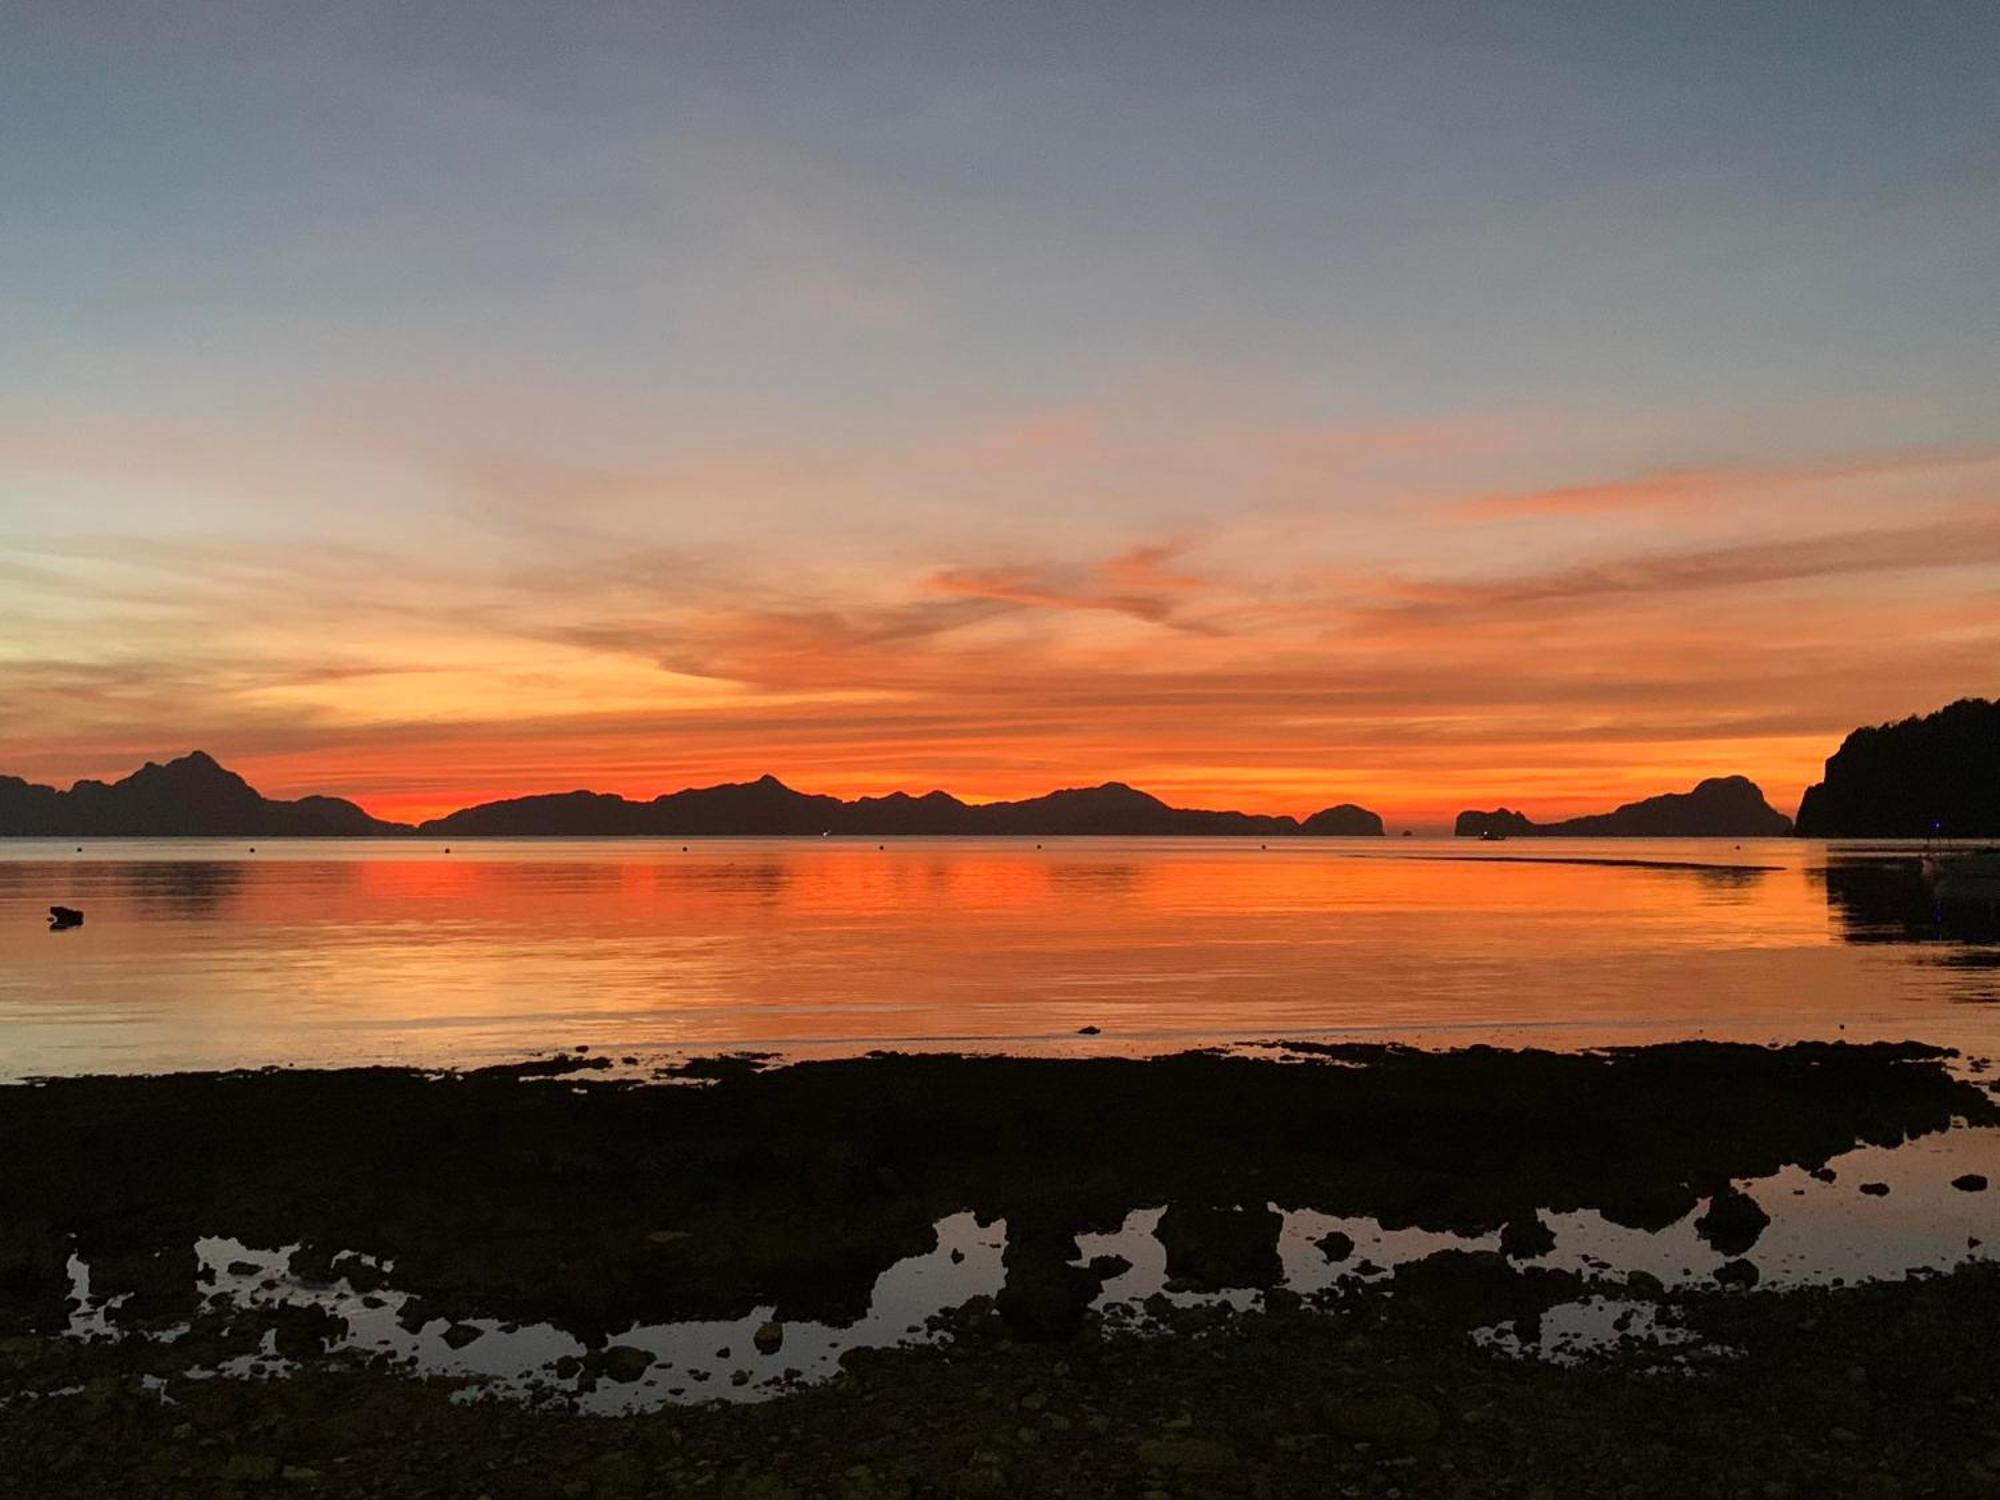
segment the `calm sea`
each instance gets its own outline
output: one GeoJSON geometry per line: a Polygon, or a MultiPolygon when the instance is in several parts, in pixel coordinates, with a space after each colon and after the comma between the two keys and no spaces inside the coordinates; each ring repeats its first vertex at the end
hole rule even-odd
{"type": "Polygon", "coordinates": [[[1993,1053],[2000,1040],[2000,948],[1988,918],[1938,909],[1914,849],[1791,841],[1454,841],[970,840],[717,840],[272,843],[0,840],[0,1076],[274,1064],[473,1063],[584,1045],[621,1055],[765,1048],[805,1054],[905,1046],[1141,1051],[1216,1041],[1333,1036],[1574,1046],[1671,1038],[1915,1037],[1993,1053]],[[81,929],[45,931],[51,902],[85,910],[81,929]]]}

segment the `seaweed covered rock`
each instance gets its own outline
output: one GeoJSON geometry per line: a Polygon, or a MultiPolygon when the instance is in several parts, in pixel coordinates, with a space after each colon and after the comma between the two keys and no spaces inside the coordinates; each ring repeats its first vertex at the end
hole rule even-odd
{"type": "Polygon", "coordinates": [[[1768,1213],[1748,1194],[1726,1185],[1712,1196],[1708,1210],[1694,1224],[1697,1234],[1720,1253],[1730,1257],[1740,1256],[1754,1245],[1770,1221],[1768,1213]]]}
{"type": "Polygon", "coordinates": [[[1085,1316],[1104,1279],[1096,1269],[1072,1264],[1079,1253],[1074,1233],[1052,1224],[1011,1224],[1003,1259],[1006,1281],[995,1301],[996,1311],[1015,1337],[1033,1342],[1059,1342],[1073,1337],[1082,1329],[1085,1316]]]}
{"type": "Polygon", "coordinates": [[[50,1331],[62,1327],[67,1318],[66,1300],[69,1288],[67,1238],[56,1233],[45,1220],[23,1216],[0,1216],[0,1336],[24,1330],[50,1331]]]}
{"type": "Polygon", "coordinates": [[[1501,1253],[1509,1259],[1534,1259],[1548,1254],[1555,1248],[1556,1240],[1554,1232],[1538,1212],[1511,1219],[1503,1228],[1499,1240],[1501,1253]]]}
{"type": "Polygon", "coordinates": [[[1283,1270],[1277,1244],[1283,1218],[1267,1207],[1201,1207],[1178,1203],[1167,1208],[1155,1233],[1166,1250],[1168,1279],[1204,1291],[1276,1285],[1282,1278],[1283,1270]]]}

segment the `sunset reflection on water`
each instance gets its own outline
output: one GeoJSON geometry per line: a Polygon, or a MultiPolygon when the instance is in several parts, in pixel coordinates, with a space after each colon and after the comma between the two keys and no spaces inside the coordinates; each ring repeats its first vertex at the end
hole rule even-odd
{"type": "Polygon", "coordinates": [[[761,1046],[807,1052],[912,1045],[1151,1051],[1203,1042],[1320,1034],[1575,1045],[1678,1037],[1912,1036],[1981,1048],[1999,1025],[2000,974],[1985,936],[1935,922],[1911,851],[1845,850],[1807,842],[1369,842],[1158,840],[775,840],[599,841],[270,843],[98,842],[84,847],[18,840],[0,848],[0,1068],[9,1074],[283,1063],[480,1061],[584,1044],[620,1052],[761,1046]],[[41,914],[56,901],[86,910],[83,928],[44,932],[41,914]]]}

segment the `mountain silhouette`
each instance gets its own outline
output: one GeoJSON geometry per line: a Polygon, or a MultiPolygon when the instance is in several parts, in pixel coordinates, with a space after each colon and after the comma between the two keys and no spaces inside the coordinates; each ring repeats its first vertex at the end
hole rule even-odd
{"type": "Polygon", "coordinates": [[[200,750],[162,765],[151,762],[119,782],[80,781],[68,791],[0,776],[0,836],[97,837],[134,836],[380,836],[416,833],[455,836],[681,836],[848,834],[857,836],[970,835],[1058,837],[1076,835],[1380,836],[1380,817],[1349,803],[1307,818],[1177,808],[1121,782],[1062,790],[1020,801],[970,804],[939,790],[916,796],[900,792],[851,800],[798,792],[769,774],[751,782],[690,788],[643,801],[584,790],[506,799],[463,809],[416,827],[377,819],[345,799],[313,795],[289,802],[265,798],[239,776],[200,750]]]}
{"type": "Polygon", "coordinates": [[[1962,699],[1926,716],[1854,730],[1825,764],[1824,779],[1806,789],[1798,813],[1797,830],[1803,837],[1852,838],[1988,837],[2000,834],[2000,704],[1982,699],[1962,699]]]}
{"type": "Polygon", "coordinates": [[[1502,836],[1653,837],[1771,837],[1789,833],[1792,821],[1768,805],[1759,787],[1744,776],[1703,779],[1690,792],[1665,794],[1626,804],[1608,813],[1588,815],[1548,824],[1536,824],[1523,814],[1504,807],[1491,811],[1464,811],[1457,816],[1454,831],[1458,837],[1502,836]]]}
{"type": "Polygon", "coordinates": [[[420,825],[421,834],[454,836],[619,834],[665,836],[760,835],[957,836],[1192,835],[1295,836],[1303,831],[1381,834],[1380,818],[1350,805],[1313,815],[1304,830],[1293,817],[1177,808],[1121,782],[1062,790],[1020,801],[968,804],[940,790],[917,796],[901,792],[852,800],[798,792],[769,774],[755,781],[689,789],[642,802],[586,792],[515,798],[469,808],[420,825]]]}
{"type": "Polygon", "coordinates": [[[163,764],[150,761],[131,775],[112,783],[83,779],[66,792],[13,777],[0,777],[0,835],[74,837],[162,836],[263,837],[347,836],[405,832],[408,826],[375,820],[354,803],[335,797],[312,796],[289,802],[266,798],[206,753],[197,751],[163,764]]]}

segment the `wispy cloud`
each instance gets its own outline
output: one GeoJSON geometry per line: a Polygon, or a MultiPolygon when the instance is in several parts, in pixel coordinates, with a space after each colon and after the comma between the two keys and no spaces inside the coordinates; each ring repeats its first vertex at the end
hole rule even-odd
{"type": "MultiPolygon", "coordinates": [[[[1266,612],[1251,638],[1175,633],[1171,647],[1091,625],[1104,615],[1156,630],[1151,615],[1039,585],[940,596],[928,576],[907,596],[799,607],[774,594],[731,600],[720,590],[614,627],[594,618],[598,602],[577,564],[550,570],[564,586],[515,590],[511,618],[466,577],[380,578],[360,599],[335,597],[340,570],[295,572],[285,608],[234,639],[198,611],[143,655],[89,631],[68,652],[0,661],[0,692],[25,713],[0,746],[17,769],[112,770],[132,755],[180,748],[194,701],[210,748],[305,779],[321,754],[334,789],[371,794],[388,810],[605,778],[631,791],[766,768],[842,790],[945,781],[971,794],[1006,795],[1077,775],[1130,775],[1178,792],[1301,809],[1322,789],[1436,811],[1524,776],[1526,766],[1562,767],[1576,796],[1636,792],[1729,761],[1784,786],[1801,778],[1848,720],[1921,705],[1922,693],[1960,691],[2000,646],[1991,599],[1975,588],[1908,597],[1779,600],[1768,592],[1780,580],[1833,583],[1891,566],[1946,567],[1970,557],[1963,536],[1933,528],[1819,541],[1791,556],[1770,545],[1602,563],[1589,569],[1445,583],[1385,576],[1372,603],[1338,591],[1266,612]],[[1704,610],[1663,629],[1654,611],[1694,587],[1711,591],[1704,610]],[[344,661],[314,636],[345,619],[344,661]]],[[[199,583],[207,611],[277,604],[285,567],[232,557],[199,583]]],[[[1136,549],[1076,574],[1077,583],[1172,578],[1167,601],[1195,588],[1196,570],[1163,549],[1136,549]]],[[[1202,590],[1226,606],[1256,580],[1202,578],[1202,590]]]]}
{"type": "Polygon", "coordinates": [[[1753,464],[1667,470],[1607,481],[1564,485],[1521,492],[1483,495],[1453,502],[1446,509],[1467,520],[1611,515],[1655,508],[1707,507],[1809,487],[1823,489],[1863,481],[1933,476],[1951,471],[2000,468],[2000,448],[1956,450],[1921,450],[1887,455],[1779,465],[1753,464]]]}
{"type": "Polygon", "coordinates": [[[926,580],[929,590],[952,596],[1041,609],[1103,611],[1150,623],[1198,632],[1211,628],[1184,616],[1185,607],[1204,590],[1203,579],[1173,570],[1167,565],[1186,550],[1185,542],[1137,546],[1094,566],[1065,565],[960,567],[941,570],[926,580]]]}
{"type": "MultiPolygon", "coordinates": [[[[1120,775],[1180,797],[1296,811],[1348,797],[1421,818],[1501,794],[1553,812],[1657,790],[1715,770],[1747,770],[1786,802],[1848,726],[1982,688],[2000,649],[2000,522],[1981,454],[1955,452],[1634,480],[1635,494],[1749,494],[1767,471],[1789,486],[1783,508],[1693,504],[1686,525],[1652,526],[1653,501],[1608,506],[1554,544],[1502,546],[1512,514],[1472,509],[1451,532],[1411,521],[1431,504],[1339,504],[1340,479],[1407,449],[1429,464],[1421,436],[1352,437],[1300,466],[1316,440],[1294,433],[1235,470],[1215,433],[1183,450],[1203,475],[1284,474],[1257,505],[1198,527],[1143,528],[1115,508],[1056,545],[1030,526],[1003,552],[979,529],[799,541],[761,526],[669,525],[701,496],[749,495],[777,516],[815,476],[803,452],[668,464],[508,464],[453,480],[512,509],[506,525],[481,511],[474,548],[420,547],[372,525],[310,544],[264,535],[149,534],[122,520],[28,539],[0,563],[10,586],[0,604],[0,768],[67,780],[201,742],[282,791],[346,790],[393,814],[581,782],[635,792],[768,769],[839,792],[944,784],[970,795],[1019,795],[1061,780],[1120,775]],[[1336,502],[1308,506],[1288,487],[1319,471],[1336,502]]],[[[918,459],[849,453],[824,493],[859,494],[888,474],[929,476],[964,461],[1004,486],[1104,474],[1139,441],[1103,408],[1082,404],[933,442],[918,459]]]]}

